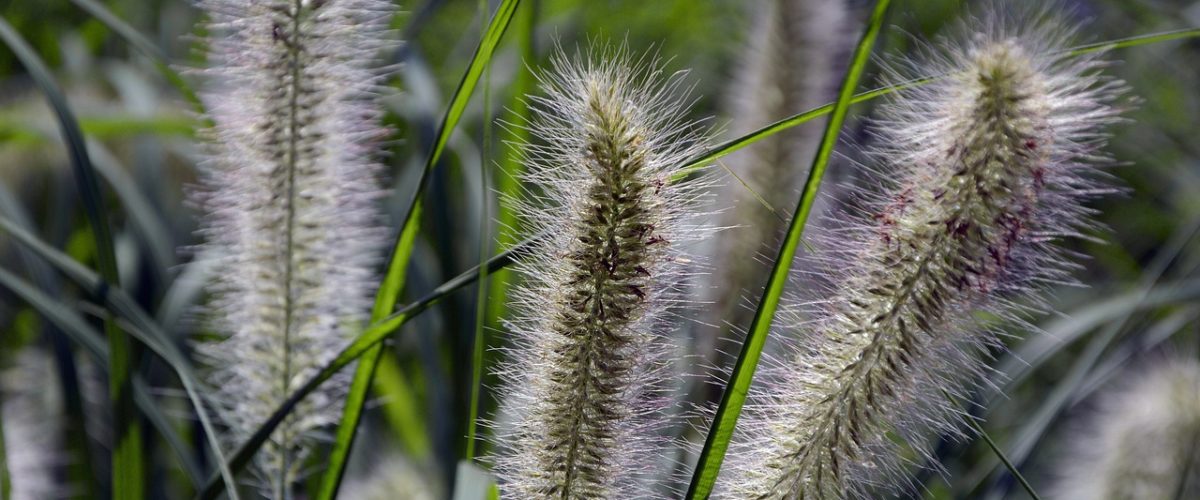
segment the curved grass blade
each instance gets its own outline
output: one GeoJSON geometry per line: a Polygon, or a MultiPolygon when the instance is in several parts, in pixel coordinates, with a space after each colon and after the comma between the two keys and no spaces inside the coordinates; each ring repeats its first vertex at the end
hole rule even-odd
{"type": "MultiPolygon", "coordinates": [[[[4,19],[0,16],[0,36],[21,62],[53,108],[67,146],[77,185],[92,232],[97,258],[97,267],[106,282],[118,285],[118,272],[110,227],[104,211],[105,205],[82,133],[71,109],[48,69],[28,44],[4,19]]],[[[142,454],[142,440],[141,425],[134,409],[131,383],[135,354],[134,344],[110,316],[105,318],[104,324],[110,347],[109,389],[113,412],[112,485],[114,497],[130,500],[141,500],[144,496],[145,460],[142,454]]]]}
{"type": "Polygon", "coordinates": [[[797,205],[783,243],[780,249],[739,355],[724,391],[687,492],[688,500],[706,499],[712,491],[755,371],[808,217],[816,198],[822,176],[828,164],[859,80],[864,71],[877,37],[881,31],[890,0],[877,0],[871,18],[854,52],[817,152],[814,158],[801,199],[797,205]]]}
{"type": "MultiPolygon", "coordinates": [[[[264,423],[233,454],[228,465],[229,470],[236,472],[244,468],[253,456],[292,409],[309,394],[343,368],[363,356],[372,348],[378,345],[407,322],[452,293],[474,282],[478,277],[480,270],[473,268],[441,285],[425,296],[378,321],[370,325],[321,369],[290,395],[264,423]]],[[[514,255],[531,244],[527,241],[513,249],[493,257],[486,263],[489,274],[513,263],[514,255]]],[[[222,485],[214,476],[196,498],[211,500],[220,494],[222,485]]]]}
{"type": "Polygon", "coordinates": [[[199,115],[205,115],[205,110],[202,102],[196,93],[180,74],[171,68],[167,54],[151,41],[104,6],[95,0],[71,0],[78,6],[89,13],[106,26],[152,60],[159,72],[175,87],[199,115]]]}
{"type": "MultiPolygon", "coordinates": [[[[103,337],[67,305],[48,296],[31,284],[0,267],[0,283],[26,302],[57,327],[82,346],[102,366],[107,367],[109,358],[108,347],[101,341],[103,337]]],[[[151,424],[163,437],[174,452],[182,467],[194,487],[198,488],[202,483],[203,475],[192,457],[191,450],[178,436],[149,393],[148,387],[140,376],[135,375],[133,381],[133,396],[138,408],[151,424]]]]}
{"type": "Polygon", "coordinates": [[[61,252],[49,246],[5,217],[0,216],[0,231],[6,232],[64,274],[69,279],[88,291],[102,303],[108,311],[124,319],[131,327],[128,332],[168,364],[176,374],[192,403],[217,460],[220,471],[219,477],[230,487],[230,497],[234,500],[238,499],[233,488],[233,476],[228,469],[208,413],[199,394],[197,380],[186,358],[162,328],[129,296],[121,288],[112,287],[109,282],[61,252]]]}
{"type": "MultiPolygon", "coordinates": [[[[450,100],[449,106],[441,122],[404,219],[384,279],[377,293],[371,316],[372,323],[378,322],[392,312],[406,280],[406,270],[419,227],[422,194],[428,182],[429,175],[440,159],[455,127],[460,120],[477,84],[509,24],[520,0],[504,0],[498,7],[476,49],[464,74],[450,100]]],[[[349,451],[352,446],[366,397],[383,347],[371,347],[356,370],[349,391],[318,499],[325,500],[333,498],[340,484],[349,451]]]]}

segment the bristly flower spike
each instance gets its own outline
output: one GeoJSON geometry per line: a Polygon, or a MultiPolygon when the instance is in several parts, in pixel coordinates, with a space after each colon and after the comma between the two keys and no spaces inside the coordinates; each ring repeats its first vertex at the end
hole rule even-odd
{"type": "Polygon", "coordinates": [[[562,52],[553,58],[551,71],[539,77],[543,96],[532,98],[530,134],[538,144],[522,145],[527,171],[522,178],[530,193],[522,200],[513,200],[527,235],[547,235],[521,256],[516,268],[524,283],[514,294],[514,343],[500,372],[505,381],[503,418],[498,433],[500,454],[493,458],[505,498],[623,498],[650,494],[643,473],[666,450],[667,398],[668,329],[679,325],[673,313],[684,300],[679,290],[695,266],[684,250],[711,230],[695,222],[698,199],[709,185],[705,177],[671,182],[687,159],[697,152],[704,135],[698,125],[686,121],[687,108],[678,75],[664,79],[656,61],[632,60],[623,48],[604,48],[571,62],[562,52]]]}
{"type": "Polygon", "coordinates": [[[1087,430],[1071,434],[1070,454],[1061,457],[1062,471],[1054,490],[1054,498],[1065,500],[1170,500],[1180,498],[1200,498],[1200,362],[1180,359],[1156,364],[1143,373],[1134,374],[1122,389],[1106,395],[1087,430]]]}
{"type": "Polygon", "coordinates": [[[885,175],[881,194],[864,194],[863,216],[848,216],[825,243],[830,289],[775,335],[798,337],[787,358],[775,363],[754,391],[750,419],[741,427],[733,466],[722,482],[730,498],[825,499],[867,497],[903,487],[905,461],[896,437],[925,457],[931,435],[961,433],[955,401],[985,372],[983,349],[997,345],[997,332],[980,323],[974,315],[982,311],[1018,322],[1028,310],[1014,304],[1034,302],[1044,284],[1068,282],[1071,267],[1053,241],[1078,234],[1089,223],[1084,201],[1108,190],[1098,183],[1096,163],[1103,163],[1104,127],[1119,119],[1111,103],[1123,89],[1122,84],[1097,74],[1104,64],[1094,56],[1071,57],[1063,51],[1071,35],[1055,17],[1039,14],[970,22],[962,45],[948,43],[913,65],[920,75],[946,75],[930,84],[903,92],[888,104],[878,130],[880,147],[873,153],[885,175]]]}
{"type": "MultiPolygon", "coordinates": [[[[375,204],[381,196],[378,156],[386,132],[379,124],[381,112],[374,102],[385,72],[372,64],[381,49],[391,44],[385,38],[392,8],[385,0],[198,0],[210,17],[208,88],[203,97],[214,126],[206,132],[210,152],[202,173],[203,184],[194,197],[205,213],[202,232],[218,260],[219,274],[209,289],[214,294],[209,318],[221,339],[199,345],[211,373],[213,402],[229,432],[225,439],[237,444],[254,431],[295,388],[348,341],[368,310],[375,281],[374,269],[383,240],[375,204]]],[[[332,382],[305,400],[279,427],[254,462],[261,489],[273,498],[288,498],[313,442],[314,431],[338,418],[345,380],[332,382]]]]}

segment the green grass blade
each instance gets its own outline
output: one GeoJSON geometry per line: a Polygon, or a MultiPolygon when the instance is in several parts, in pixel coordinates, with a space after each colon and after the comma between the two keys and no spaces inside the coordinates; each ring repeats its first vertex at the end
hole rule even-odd
{"type": "Polygon", "coordinates": [[[405,373],[399,366],[399,362],[391,352],[384,350],[384,355],[378,365],[373,384],[377,389],[377,394],[382,395],[386,400],[382,407],[383,416],[391,428],[397,435],[406,453],[417,460],[427,458],[433,451],[427,424],[418,405],[420,401],[405,373]]]}
{"type": "MultiPolygon", "coordinates": [[[[71,109],[48,69],[28,44],[4,19],[0,16],[0,36],[21,62],[53,108],[68,150],[77,186],[93,235],[99,272],[106,282],[117,285],[119,276],[110,228],[106,217],[104,202],[82,133],[71,109]]],[[[144,497],[145,460],[142,454],[142,432],[132,395],[131,379],[135,354],[134,345],[111,317],[106,317],[104,323],[110,346],[109,388],[113,411],[112,492],[114,497],[129,500],[139,500],[144,497]]]]}
{"type": "Polygon", "coordinates": [[[51,247],[5,217],[0,216],[0,231],[10,234],[17,241],[34,252],[100,301],[108,311],[124,319],[130,327],[129,332],[168,364],[176,374],[192,403],[217,460],[220,471],[219,477],[231,488],[230,497],[236,500],[236,492],[232,489],[233,479],[217,439],[217,435],[199,393],[197,380],[187,359],[166,333],[132,298],[119,288],[113,287],[101,277],[61,252],[51,247]]]}
{"type": "Polygon", "coordinates": [[[715,483],[737,421],[743,406],[767,336],[808,217],[816,198],[821,179],[830,159],[856,88],[866,66],[876,39],[881,31],[890,0],[878,0],[866,29],[856,47],[820,144],[812,164],[802,197],[796,208],[745,340],[724,392],[700,456],[687,493],[688,500],[708,499],[715,483]]]}
{"type": "MultiPolygon", "coordinates": [[[[452,132],[460,120],[477,84],[510,22],[520,0],[503,0],[497,9],[472,57],[467,69],[450,99],[450,103],[427,157],[415,192],[408,208],[383,281],[377,294],[371,317],[373,324],[391,313],[405,284],[405,273],[419,226],[421,197],[431,172],[441,158],[452,132]]],[[[343,475],[347,456],[353,442],[366,394],[370,387],[381,348],[370,348],[367,357],[357,370],[351,384],[342,419],[339,423],[334,447],[320,492],[319,500],[329,500],[335,495],[343,475]]]]}
{"type": "Polygon", "coordinates": [[[158,70],[181,94],[199,114],[204,115],[205,111],[203,104],[196,93],[180,74],[170,67],[170,62],[166,53],[147,38],[104,6],[95,0],[71,0],[78,6],[92,15],[100,22],[124,39],[134,47],[152,60],[158,70]]]}
{"type": "Polygon", "coordinates": [[[1175,40],[1200,37],[1200,28],[1190,28],[1142,35],[1078,46],[1067,50],[1070,55],[1081,55],[1094,52],[1133,47],[1175,40]]]}
{"type": "MultiPolygon", "coordinates": [[[[472,268],[441,285],[425,296],[394,313],[370,325],[336,356],[289,396],[277,409],[232,455],[228,464],[228,469],[235,472],[243,469],[274,430],[300,401],[344,367],[363,356],[373,347],[379,344],[404,324],[450,294],[474,282],[479,274],[479,269],[472,268]]],[[[526,242],[516,248],[491,258],[487,263],[488,272],[493,272],[511,264],[516,252],[529,247],[530,243],[526,242]]],[[[222,485],[214,476],[197,498],[211,500],[220,494],[222,485]]]]}
{"type": "MultiPolygon", "coordinates": [[[[333,446],[317,498],[326,500],[334,498],[343,476],[349,454],[374,375],[384,351],[383,345],[373,347],[366,352],[357,367],[345,402],[342,419],[337,429],[333,446]]],[[[413,224],[404,228],[397,245],[397,257],[407,264],[416,241],[418,225],[413,224]]],[[[386,299],[380,300],[385,294],[381,291],[375,303],[371,317],[375,321],[389,314],[399,292],[399,288],[395,288],[386,299]]],[[[400,265],[389,269],[388,279],[402,287],[406,280],[407,265],[400,265]]]]}

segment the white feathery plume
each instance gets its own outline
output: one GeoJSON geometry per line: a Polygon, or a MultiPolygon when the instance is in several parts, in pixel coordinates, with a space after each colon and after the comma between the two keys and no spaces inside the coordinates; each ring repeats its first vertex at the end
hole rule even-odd
{"type": "MultiPolygon", "coordinates": [[[[381,195],[378,158],[386,131],[379,124],[381,113],[374,101],[385,71],[372,65],[380,50],[391,44],[385,37],[393,7],[385,0],[198,0],[210,18],[208,88],[203,97],[214,126],[206,132],[210,155],[204,165],[202,187],[195,199],[205,212],[202,232],[217,258],[220,271],[210,290],[214,295],[209,318],[222,339],[201,344],[199,349],[211,370],[210,385],[215,388],[214,404],[229,431],[226,440],[241,443],[301,383],[346,343],[368,312],[382,238],[376,204],[381,195]]],[[[309,397],[278,427],[254,462],[261,489],[274,498],[287,498],[313,442],[315,430],[338,419],[346,380],[334,380],[309,397]]]]}
{"type": "Polygon", "coordinates": [[[14,500],[40,500],[60,497],[67,491],[56,477],[56,469],[63,461],[61,418],[62,403],[52,358],[36,348],[24,348],[15,357],[13,366],[4,370],[0,392],[0,420],[3,430],[3,460],[0,465],[6,467],[10,484],[9,499],[14,500]]]}
{"type": "Polygon", "coordinates": [[[1122,389],[1106,395],[1086,431],[1073,433],[1069,455],[1062,457],[1062,475],[1055,486],[1053,498],[1064,500],[1170,500],[1182,498],[1200,498],[1200,364],[1193,360],[1174,360],[1147,368],[1146,372],[1133,374],[1122,389]]]}
{"type": "Polygon", "coordinates": [[[731,463],[720,484],[729,498],[863,498],[904,486],[906,462],[894,436],[923,456],[932,435],[961,433],[956,402],[986,369],[982,350],[997,344],[997,333],[975,317],[981,311],[1017,322],[1030,309],[1014,304],[1034,302],[1047,284],[1069,282],[1072,267],[1054,241],[1079,234],[1089,222],[1085,200],[1108,191],[1097,180],[1105,126],[1117,120],[1118,110],[1110,105],[1123,89],[1120,83],[1097,74],[1104,65],[1094,54],[1074,58],[1065,53],[1072,31],[1047,13],[996,15],[968,23],[960,43],[948,41],[910,65],[917,75],[945,75],[931,83],[896,94],[886,106],[877,130],[880,145],[874,152],[884,190],[863,194],[862,214],[839,217],[822,248],[830,249],[820,263],[827,269],[829,289],[820,292],[792,319],[782,318],[774,336],[793,336],[784,357],[768,365],[752,392],[747,418],[739,428],[731,463]]]}
{"type": "Polygon", "coordinates": [[[684,250],[712,230],[697,222],[695,210],[709,181],[703,176],[675,182],[683,163],[700,149],[704,136],[699,126],[686,120],[687,106],[679,74],[665,79],[656,61],[633,60],[624,49],[607,48],[571,61],[562,53],[553,58],[551,71],[539,77],[543,96],[532,98],[530,134],[538,144],[524,145],[527,195],[514,201],[524,235],[546,236],[521,255],[516,268],[524,283],[512,293],[514,343],[502,368],[504,413],[511,425],[502,425],[497,434],[501,451],[493,459],[505,498],[619,498],[651,496],[646,479],[647,468],[668,451],[667,408],[672,401],[661,392],[669,385],[669,332],[680,320],[673,312],[686,301],[680,288],[696,266],[684,250]]]}

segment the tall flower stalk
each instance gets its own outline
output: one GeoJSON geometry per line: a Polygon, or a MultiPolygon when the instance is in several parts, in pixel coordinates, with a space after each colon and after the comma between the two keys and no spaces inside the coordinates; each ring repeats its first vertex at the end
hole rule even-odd
{"type": "MultiPolygon", "coordinates": [[[[202,232],[218,257],[220,273],[212,285],[211,319],[222,339],[202,344],[200,350],[211,368],[214,402],[229,430],[228,440],[238,443],[265,421],[279,403],[347,341],[368,310],[374,282],[373,271],[381,241],[375,205],[381,193],[376,157],[384,134],[373,101],[382,72],[370,65],[383,43],[391,6],[383,0],[200,0],[211,19],[209,87],[204,97],[214,125],[207,133],[211,153],[203,173],[204,186],[195,197],[206,213],[202,232]]],[[[274,433],[255,463],[263,491],[275,498],[288,498],[313,443],[315,430],[337,419],[346,381],[335,381],[305,400],[274,433]]]]}
{"type": "Polygon", "coordinates": [[[660,392],[667,384],[668,332],[673,308],[681,302],[680,287],[692,267],[684,252],[688,244],[707,234],[708,229],[695,223],[694,209],[707,180],[671,181],[685,160],[696,151],[702,137],[697,125],[685,121],[686,103],[679,94],[679,77],[663,79],[659,69],[643,60],[631,61],[623,49],[606,49],[573,63],[561,54],[552,59],[553,69],[539,79],[544,96],[532,98],[530,134],[539,144],[525,145],[527,198],[513,201],[526,234],[546,236],[524,254],[516,268],[524,283],[512,295],[514,344],[501,374],[506,382],[504,414],[513,422],[500,428],[501,454],[494,458],[506,498],[618,498],[646,493],[641,475],[664,451],[667,399],[660,392]]]}
{"type": "Polygon", "coordinates": [[[1021,22],[996,16],[964,36],[962,45],[949,43],[912,65],[922,74],[946,75],[936,82],[902,93],[888,105],[878,131],[882,145],[874,153],[886,175],[883,192],[865,195],[863,213],[832,232],[828,260],[831,287],[779,335],[800,334],[789,355],[768,373],[767,383],[759,386],[754,417],[743,426],[738,463],[723,483],[733,498],[794,498],[815,499],[861,497],[901,485],[904,462],[895,435],[922,454],[931,434],[958,432],[955,401],[985,369],[980,350],[997,343],[996,333],[980,324],[974,314],[984,311],[1015,320],[1041,284],[1068,280],[1070,267],[1053,244],[1056,239],[1077,234],[1088,222],[1084,200],[1106,190],[1096,182],[1094,172],[1106,125],[1118,119],[1111,103],[1122,86],[1097,74],[1103,64],[1094,57],[1071,58],[1063,52],[1069,35],[1058,20],[1043,15],[1021,22]]]}
{"type": "Polygon", "coordinates": [[[1126,387],[1109,395],[1099,408],[1087,430],[1072,434],[1071,454],[1061,457],[1062,467],[1054,497],[1066,500],[1100,499],[1111,500],[1163,500],[1200,497],[1200,364],[1193,360],[1177,360],[1149,367],[1147,372],[1133,375],[1126,387]]]}

